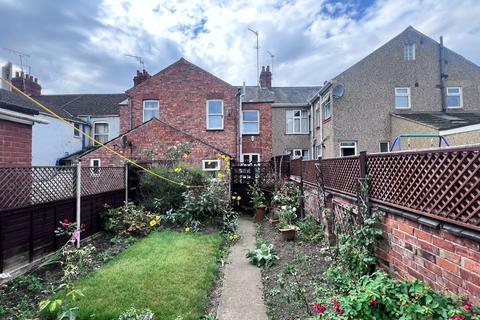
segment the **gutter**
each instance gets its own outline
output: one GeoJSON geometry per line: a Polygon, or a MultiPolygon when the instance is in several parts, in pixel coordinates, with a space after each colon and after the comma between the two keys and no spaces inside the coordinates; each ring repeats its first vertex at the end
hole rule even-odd
{"type": "Polygon", "coordinates": [[[3,119],[15,122],[30,124],[37,123],[43,124],[47,124],[50,122],[49,121],[29,115],[24,114],[19,112],[8,110],[1,108],[0,109],[0,119],[3,119]]]}

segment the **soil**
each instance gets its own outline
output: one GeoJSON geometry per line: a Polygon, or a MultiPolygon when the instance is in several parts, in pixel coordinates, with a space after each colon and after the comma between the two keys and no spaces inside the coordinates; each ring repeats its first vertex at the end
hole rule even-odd
{"type": "Polygon", "coordinates": [[[279,259],[275,265],[271,268],[262,270],[262,274],[264,290],[264,298],[267,304],[268,312],[271,319],[278,320],[304,319],[308,317],[307,304],[310,309],[315,301],[315,284],[321,281],[322,275],[328,266],[321,253],[322,246],[322,242],[313,242],[303,241],[301,236],[293,241],[285,241],[280,233],[274,226],[265,221],[259,229],[257,238],[273,245],[274,250],[279,259]],[[278,283],[278,276],[284,269],[286,265],[296,267],[298,271],[297,273],[296,280],[291,276],[286,277],[286,285],[283,286],[278,283]],[[291,285],[304,291],[304,298],[293,294],[290,286],[291,285]]]}

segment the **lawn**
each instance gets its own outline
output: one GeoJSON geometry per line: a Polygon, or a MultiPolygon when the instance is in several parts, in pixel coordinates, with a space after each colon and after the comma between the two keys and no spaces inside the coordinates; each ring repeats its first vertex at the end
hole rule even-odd
{"type": "Polygon", "coordinates": [[[75,287],[81,289],[86,296],[74,303],[80,310],[79,319],[108,319],[117,318],[121,312],[133,307],[138,308],[149,308],[155,313],[156,319],[174,319],[178,316],[182,316],[184,320],[197,319],[203,315],[207,302],[208,291],[213,283],[217,269],[216,257],[219,250],[220,240],[219,235],[192,234],[165,231],[153,233],[133,245],[108,264],[87,277],[76,282],[75,287]]]}

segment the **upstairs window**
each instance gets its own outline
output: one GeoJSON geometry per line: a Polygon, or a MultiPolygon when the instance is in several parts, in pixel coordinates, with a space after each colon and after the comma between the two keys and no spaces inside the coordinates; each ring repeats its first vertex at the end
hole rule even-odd
{"type": "Polygon", "coordinates": [[[317,106],[315,110],[315,123],[316,127],[320,127],[321,125],[321,120],[322,122],[321,116],[321,112],[320,107],[317,106]]]}
{"type": "Polygon", "coordinates": [[[248,111],[243,111],[243,134],[259,134],[259,111],[253,110],[246,110],[248,111]]]}
{"type": "Polygon", "coordinates": [[[356,141],[342,141],[344,142],[340,142],[340,155],[343,157],[349,156],[353,156],[357,154],[357,145],[356,141]]]}
{"type": "MultiPolygon", "coordinates": [[[[109,127],[108,123],[94,123],[94,139],[99,142],[103,144],[109,141],[109,127]]],[[[96,141],[95,144],[97,144],[96,141]]]]}
{"type": "Polygon", "coordinates": [[[326,120],[330,119],[332,114],[331,105],[330,95],[328,95],[328,96],[324,98],[322,104],[324,120],[326,120]]]}
{"type": "Polygon", "coordinates": [[[155,118],[159,118],[159,101],[157,100],[144,100],[143,103],[143,122],[149,121],[150,119],[155,118]]]}
{"type": "Polygon", "coordinates": [[[80,137],[80,132],[77,130],[80,130],[80,124],[76,123],[73,123],[75,129],[74,130],[74,137],[80,137]]]}
{"type": "Polygon", "coordinates": [[[207,130],[223,130],[224,128],[224,105],[223,100],[208,100],[207,103],[207,130]]]}
{"type": "Polygon", "coordinates": [[[411,107],[410,88],[406,87],[401,87],[403,88],[395,88],[395,108],[400,109],[410,109],[411,107]]]}
{"type": "Polygon", "coordinates": [[[301,133],[299,134],[309,133],[309,119],[307,110],[287,110],[286,113],[286,121],[287,133],[292,134],[301,133]]]}
{"type": "Polygon", "coordinates": [[[450,108],[462,108],[463,106],[462,88],[460,87],[447,87],[447,107],[450,108]]]}
{"type": "Polygon", "coordinates": [[[404,44],[404,60],[415,60],[415,44],[410,44],[406,43],[408,44],[404,44]]]}

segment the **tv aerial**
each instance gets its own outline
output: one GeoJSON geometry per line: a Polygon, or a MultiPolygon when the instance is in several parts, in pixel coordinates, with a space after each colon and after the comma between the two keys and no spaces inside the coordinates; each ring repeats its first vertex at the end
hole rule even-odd
{"type": "Polygon", "coordinates": [[[126,54],[124,55],[135,59],[139,62],[141,69],[142,70],[146,69],[145,68],[145,66],[143,58],[140,56],[133,55],[129,54],[126,54]]]}

